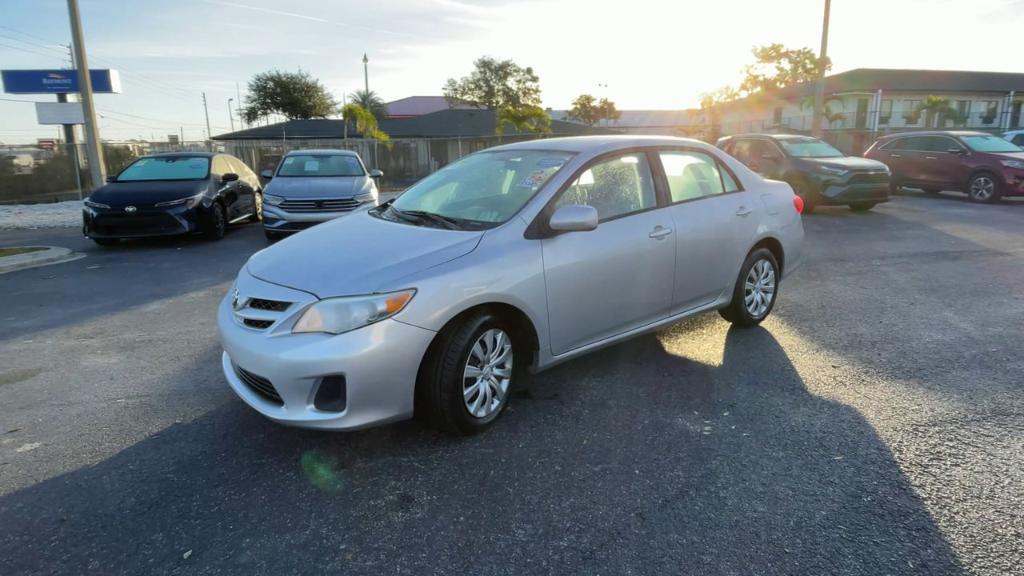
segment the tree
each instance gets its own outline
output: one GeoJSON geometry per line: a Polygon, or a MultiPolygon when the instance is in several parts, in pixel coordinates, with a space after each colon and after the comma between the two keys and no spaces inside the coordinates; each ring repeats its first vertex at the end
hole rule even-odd
{"type": "Polygon", "coordinates": [[[358,90],[348,96],[348,103],[353,104],[357,104],[374,115],[379,120],[388,116],[387,105],[377,93],[371,90],[358,90]]]}
{"type": "Polygon", "coordinates": [[[950,99],[934,95],[928,95],[914,110],[915,115],[925,114],[925,126],[928,127],[940,128],[944,127],[947,120],[952,121],[956,127],[966,122],[966,119],[962,117],[958,110],[950,105],[950,99]]]}
{"type": "Polygon", "coordinates": [[[519,108],[506,107],[498,108],[495,133],[500,137],[504,132],[504,125],[509,124],[517,130],[540,134],[550,133],[551,118],[541,106],[523,106],[519,108]]]}
{"type": "Polygon", "coordinates": [[[582,123],[588,126],[592,126],[602,120],[608,121],[613,120],[617,120],[621,115],[614,103],[603,97],[599,102],[594,96],[587,94],[582,94],[575,99],[572,103],[572,107],[568,114],[568,118],[582,123]]]}
{"type": "Polygon", "coordinates": [[[815,81],[832,67],[829,58],[819,59],[810,48],[788,49],[781,44],[774,43],[766,46],[753,47],[752,52],[755,58],[755,63],[747,66],[744,71],[745,76],[739,87],[738,92],[744,95],[752,95],[758,93],[815,81]]]}
{"type": "Polygon", "coordinates": [[[324,118],[336,112],[338,103],[320,82],[301,70],[294,73],[275,70],[258,74],[249,82],[243,117],[247,123],[252,123],[269,113],[279,113],[290,119],[324,118]]]}
{"type": "MultiPolygon", "coordinates": [[[[841,109],[843,106],[843,102],[841,98],[832,96],[825,99],[823,103],[822,117],[830,128],[833,123],[845,120],[846,114],[840,110],[833,111],[831,104],[836,103],[841,109]]],[[[813,110],[815,103],[815,98],[812,94],[802,99],[800,105],[801,110],[806,109],[813,110]]]]}
{"type": "Polygon", "coordinates": [[[470,102],[492,110],[507,108],[515,110],[541,105],[539,78],[530,67],[522,68],[511,60],[499,60],[485,56],[474,61],[474,70],[470,75],[457,80],[453,78],[448,79],[442,90],[451,107],[460,102],[470,102]]]}
{"type": "Polygon", "coordinates": [[[389,136],[379,129],[376,117],[370,112],[358,104],[350,103],[342,107],[341,112],[344,122],[345,138],[348,137],[348,128],[350,123],[354,124],[356,131],[364,138],[370,138],[385,142],[389,140],[389,136]]]}

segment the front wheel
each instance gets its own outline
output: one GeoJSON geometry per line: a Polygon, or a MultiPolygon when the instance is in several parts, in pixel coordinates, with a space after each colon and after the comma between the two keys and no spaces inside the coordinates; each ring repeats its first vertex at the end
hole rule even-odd
{"type": "Polygon", "coordinates": [[[749,254],[742,267],[735,286],[731,303],[725,308],[719,310],[720,315],[726,320],[740,327],[750,327],[758,325],[771,313],[778,294],[779,267],[775,256],[767,248],[759,248],[749,254]]]}
{"type": "Polygon", "coordinates": [[[262,219],[262,193],[256,192],[253,199],[254,203],[253,212],[248,220],[251,222],[260,222],[262,219]]]}
{"type": "Polygon", "coordinates": [[[875,202],[858,202],[856,203],[852,203],[849,205],[850,209],[856,212],[866,212],[871,210],[876,204],[875,202]]]}
{"type": "Polygon", "coordinates": [[[506,408],[514,383],[521,379],[521,369],[515,362],[526,358],[516,331],[500,318],[489,312],[479,312],[443,330],[432,347],[421,371],[418,384],[416,413],[420,421],[449,433],[461,435],[475,434],[488,428],[506,408]]]}
{"type": "Polygon", "coordinates": [[[206,233],[209,238],[215,240],[221,239],[225,236],[227,228],[227,219],[225,211],[220,202],[214,202],[210,210],[208,227],[206,233]]]}
{"type": "Polygon", "coordinates": [[[999,183],[993,175],[988,173],[981,173],[972,176],[968,184],[968,194],[970,199],[975,202],[984,203],[992,203],[998,200],[1001,192],[999,187],[999,183]]]}

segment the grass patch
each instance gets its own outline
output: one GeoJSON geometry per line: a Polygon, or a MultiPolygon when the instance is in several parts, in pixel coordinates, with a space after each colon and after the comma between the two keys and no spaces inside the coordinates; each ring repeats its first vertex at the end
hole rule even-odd
{"type": "Polygon", "coordinates": [[[12,256],[16,255],[42,251],[48,249],[45,247],[10,247],[6,248],[0,248],[0,257],[12,256]]]}

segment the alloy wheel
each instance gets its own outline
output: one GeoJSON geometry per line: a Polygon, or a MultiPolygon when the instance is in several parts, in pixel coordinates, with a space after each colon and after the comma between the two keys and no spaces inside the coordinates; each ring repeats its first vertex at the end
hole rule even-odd
{"type": "Polygon", "coordinates": [[[476,418],[486,418],[500,409],[508,392],[512,376],[513,362],[512,340],[502,329],[492,328],[482,333],[472,347],[464,369],[463,386],[464,403],[469,413],[476,418]]]}
{"type": "Polygon", "coordinates": [[[747,312],[754,318],[760,318],[766,314],[770,307],[775,296],[776,282],[776,277],[773,265],[767,259],[761,259],[756,261],[750,269],[746,278],[744,288],[744,302],[747,312]]]}
{"type": "Polygon", "coordinates": [[[987,201],[991,199],[995,192],[995,182],[990,176],[982,175],[974,178],[971,182],[970,189],[970,193],[973,198],[980,201],[987,201]]]}

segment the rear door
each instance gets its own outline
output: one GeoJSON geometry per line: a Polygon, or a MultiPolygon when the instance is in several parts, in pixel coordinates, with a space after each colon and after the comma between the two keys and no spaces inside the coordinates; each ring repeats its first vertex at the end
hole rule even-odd
{"type": "Polygon", "coordinates": [[[599,226],[591,231],[561,233],[541,240],[547,293],[551,352],[558,355],[657,321],[667,316],[672,303],[676,245],[672,218],[665,206],[658,201],[648,155],[643,150],[603,156],[583,169],[555,200],[555,206],[578,204],[593,206],[599,213],[599,226]]]}
{"type": "Polygon", "coordinates": [[[934,188],[945,189],[959,189],[967,179],[967,175],[964,169],[963,155],[967,152],[966,148],[955,139],[947,136],[924,136],[920,138],[921,144],[925,149],[922,155],[920,172],[921,184],[934,188]]]}
{"type": "Polygon", "coordinates": [[[878,149],[877,159],[888,165],[894,179],[901,183],[914,183],[920,176],[921,152],[912,147],[919,138],[915,137],[896,138],[885,144],[878,149]]]}
{"type": "Polygon", "coordinates": [[[660,148],[657,153],[657,172],[667,193],[674,227],[676,250],[672,313],[676,314],[708,304],[719,298],[736,277],[746,251],[754,237],[759,219],[757,212],[762,209],[759,200],[740,187],[735,177],[710,151],[685,148],[660,148]]]}

